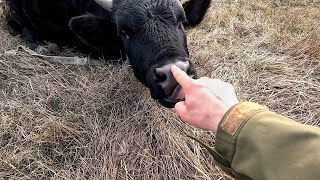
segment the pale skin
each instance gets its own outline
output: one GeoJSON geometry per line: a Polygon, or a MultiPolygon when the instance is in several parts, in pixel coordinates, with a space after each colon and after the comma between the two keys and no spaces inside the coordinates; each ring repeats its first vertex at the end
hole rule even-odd
{"type": "Polygon", "coordinates": [[[186,99],[177,103],[174,108],[178,115],[180,116],[181,120],[195,127],[205,130],[213,131],[216,134],[219,123],[222,119],[223,115],[228,111],[228,109],[239,102],[236,95],[235,91],[232,85],[228,83],[222,81],[218,79],[212,79],[207,77],[203,77],[196,80],[191,78],[183,71],[176,66],[173,65],[171,68],[173,75],[179,84],[181,85],[182,89],[178,96],[179,98],[183,97],[186,99]]]}

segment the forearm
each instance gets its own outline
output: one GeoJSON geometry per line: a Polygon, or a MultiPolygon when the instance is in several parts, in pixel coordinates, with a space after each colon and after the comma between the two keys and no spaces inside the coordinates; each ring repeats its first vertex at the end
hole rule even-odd
{"type": "Polygon", "coordinates": [[[229,110],[219,125],[216,137],[216,141],[215,148],[231,166],[223,168],[237,178],[242,179],[248,178],[255,179],[318,179],[320,176],[319,166],[320,168],[320,132],[319,128],[303,125],[284,117],[269,111],[268,109],[259,105],[252,103],[240,103],[229,110]]]}

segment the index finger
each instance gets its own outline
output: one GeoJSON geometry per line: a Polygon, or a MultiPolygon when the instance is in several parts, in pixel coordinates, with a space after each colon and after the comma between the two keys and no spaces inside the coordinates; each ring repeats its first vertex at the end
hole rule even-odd
{"type": "Polygon", "coordinates": [[[171,68],[172,73],[177,82],[180,84],[183,89],[187,89],[188,88],[192,85],[193,79],[191,78],[183,71],[175,65],[172,65],[171,68]]]}

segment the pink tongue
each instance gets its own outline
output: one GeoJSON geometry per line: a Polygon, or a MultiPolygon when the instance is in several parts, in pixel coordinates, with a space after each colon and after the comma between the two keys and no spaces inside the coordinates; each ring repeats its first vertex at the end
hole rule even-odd
{"type": "Polygon", "coordinates": [[[174,102],[173,103],[177,102],[177,100],[183,100],[184,98],[184,93],[180,85],[177,85],[177,86],[171,95],[166,98],[165,99],[170,102],[174,102]]]}
{"type": "MultiPolygon", "coordinates": [[[[176,100],[184,100],[185,96],[185,94],[182,88],[181,89],[176,97],[176,100]]],[[[179,84],[179,86],[180,86],[180,85],[179,84]]]]}

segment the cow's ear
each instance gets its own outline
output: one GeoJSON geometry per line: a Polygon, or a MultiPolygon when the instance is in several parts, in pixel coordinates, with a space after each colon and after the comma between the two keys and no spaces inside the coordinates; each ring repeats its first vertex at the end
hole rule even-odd
{"type": "Polygon", "coordinates": [[[88,45],[102,53],[107,57],[112,58],[120,56],[120,51],[122,48],[121,39],[117,36],[117,32],[116,25],[110,22],[101,19],[95,16],[90,14],[85,14],[87,15],[77,16],[72,18],[69,22],[69,27],[74,34],[83,42],[88,45]]]}
{"type": "Polygon", "coordinates": [[[199,24],[203,19],[203,18],[207,11],[210,5],[211,1],[212,0],[180,0],[182,4],[185,11],[186,16],[187,20],[184,24],[184,25],[189,26],[195,26],[199,24]]]}

